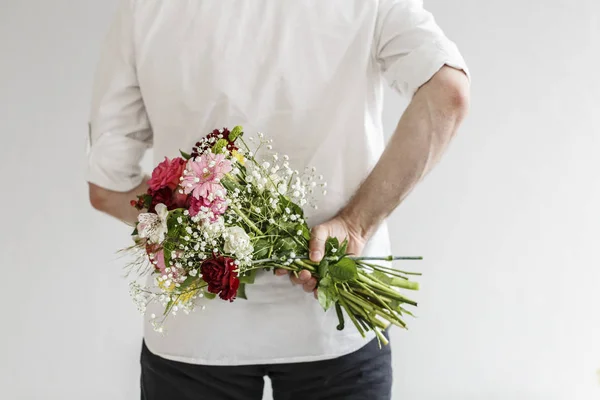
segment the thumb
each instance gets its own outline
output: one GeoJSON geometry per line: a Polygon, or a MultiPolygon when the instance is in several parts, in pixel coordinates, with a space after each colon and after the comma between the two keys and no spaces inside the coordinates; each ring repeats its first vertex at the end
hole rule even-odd
{"type": "Polygon", "coordinates": [[[325,251],[325,244],[328,237],[329,229],[324,225],[318,225],[313,227],[311,231],[311,238],[309,244],[309,256],[310,260],[316,262],[320,262],[324,255],[325,251]]]}

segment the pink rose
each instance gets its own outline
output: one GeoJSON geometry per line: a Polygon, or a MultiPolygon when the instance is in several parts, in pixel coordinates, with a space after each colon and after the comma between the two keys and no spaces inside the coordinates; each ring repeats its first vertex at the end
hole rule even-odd
{"type": "Polygon", "coordinates": [[[164,162],[162,162],[153,170],[151,179],[147,183],[153,192],[165,187],[169,187],[172,191],[178,186],[186,163],[186,161],[179,157],[169,160],[166,156],[164,162]]]}

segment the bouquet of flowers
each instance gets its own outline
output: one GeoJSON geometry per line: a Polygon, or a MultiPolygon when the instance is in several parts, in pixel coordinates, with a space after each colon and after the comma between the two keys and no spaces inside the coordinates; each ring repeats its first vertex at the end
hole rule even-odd
{"type": "Polygon", "coordinates": [[[325,310],[334,307],[340,320],[337,329],[344,329],[345,321],[343,310],[364,338],[366,331],[373,330],[382,344],[388,343],[381,331],[391,324],[406,328],[403,314],[413,315],[404,307],[417,304],[399,292],[397,288],[417,290],[418,284],[409,280],[408,275],[418,275],[373,263],[377,260],[417,259],[421,257],[359,257],[347,253],[347,240],[328,238],[324,257],[320,263],[312,262],[308,256],[310,233],[302,207],[315,206],[315,193],[326,194],[326,184],[321,176],[316,176],[314,168],[301,173],[292,169],[287,156],[280,156],[272,151],[272,141],[261,134],[244,140],[242,128],[237,126],[231,130],[215,130],[197,143],[190,153],[181,152],[181,157],[163,160],[153,171],[148,192],[130,203],[141,211],[133,235],[135,244],[127,249],[138,255],[130,265],[145,273],[153,274],[155,287],[146,287],[133,280],[130,293],[142,313],[150,301],[159,301],[164,307],[163,318],[152,317],[155,330],[162,331],[165,318],[180,311],[188,313],[194,309],[197,298],[218,298],[227,301],[246,297],[245,285],[253,283],[258,270],[284,269],[296,274],[307,269],[318,281],[317,299],[325,310]],[[258,155],[261,149],[267,153],[263,158],[258,155]]]}

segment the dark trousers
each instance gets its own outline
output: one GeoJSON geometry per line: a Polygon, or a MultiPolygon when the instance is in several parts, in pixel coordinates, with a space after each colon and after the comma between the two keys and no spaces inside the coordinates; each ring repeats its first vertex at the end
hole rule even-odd
{"type": "Polygon", "coordinates": [[[313,362],[282,364],[247,366],[203,366],[172,361],[153,355],[143,343],[141,358],[141,400],[262,400],[265,375],[272,380],[274,400],[390,400],[392,380],[391,353],[389,345],[379,349],[376,339],[357,351],[335,359],[313,362]]]}

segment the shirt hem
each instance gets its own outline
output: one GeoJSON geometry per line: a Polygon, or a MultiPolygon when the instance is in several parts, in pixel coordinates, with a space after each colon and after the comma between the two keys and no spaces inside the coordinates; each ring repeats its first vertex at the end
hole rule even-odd
{"type": "Polygon", "coordinates": [[[162,353],[152,350],[148,342],[145,343],[148,349],[155,355],[168,360],[190,364],[213,366],[232,366],[255,365],[278,364],[299,363],[321,361],[333,359],[348,355],[361,349],[375,339],[374,337],[369,339],[365,339],[358,346],[354,346],[346,351],[338,353],[331,353],[319,355],[270,358],[243,360],[228,359],[218,360],[211,360],[200,358],[180,356],[162,353]]]}

